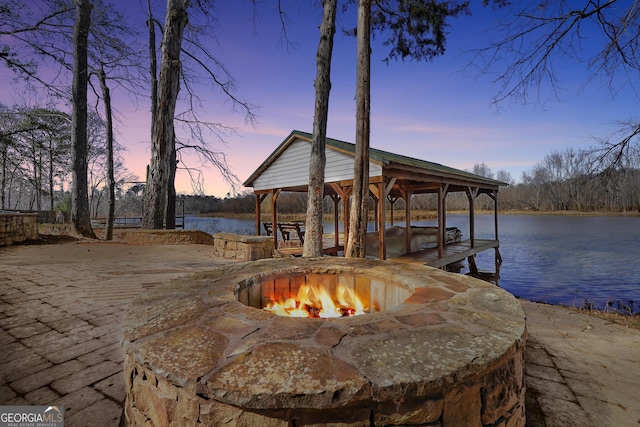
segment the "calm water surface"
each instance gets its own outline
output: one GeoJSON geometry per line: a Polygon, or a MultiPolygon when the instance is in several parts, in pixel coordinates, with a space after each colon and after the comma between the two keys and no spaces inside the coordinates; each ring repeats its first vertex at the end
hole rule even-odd
{"type": "MultiPolygon", "coordinates": [[[[604,308],[609,304],[614,307],[633,307],[633,311],[640,312],[640,217],[581,217],[526,215],[504,215],[499,218],[500,250],[503,260],[499,285],[515,295],[530,300],[581,307],[587,304],[593,304],[598,308],[604,308]]],[[[251,235],[255,233],[254,220],[186,217],[186,228],[202,230],[211,234],[222,231],[251,235]]],[[[493,238],[493,215],[476,215],[476,238],[493,238]]],[[[469,237],[468,217],[464,215],[447,215],[447,225],[460,227],[464,239],[469,237]]],[[[493,270],[493,251],[488,251],[478,256],[479,269],[493,270]]],[[[325,232],[333,232],[333,223],[325,223],[325,232]]],[[[435,225],[434,221],[421,221],[415,225],[435,225]]]]}

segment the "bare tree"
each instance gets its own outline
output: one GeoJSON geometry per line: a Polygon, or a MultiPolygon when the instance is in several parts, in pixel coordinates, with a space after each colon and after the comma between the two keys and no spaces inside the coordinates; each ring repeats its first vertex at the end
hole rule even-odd
{"type": "Polygon", "coordinates": [[[189,8],[190,0],[168,0],[162,46],[158,98],[159,103],[154,127],[152,147],[152,155],[145,197],[145,206],[142,224],[144,228],[160,229],[164,227],[165,206],[166,202],[169,182],[169,173],[171,154],[171,146],[174,136],[173,124],[180,81],[181,64],[180,57],[183,33],[188,20],[187,8],[189,8]]]}
{"type": "MultiPolygon", "coordinates": [[[[368,174],[370,125],[369,121],[370,103],[370,78],[371,34],[377,32],[387,37],[383,44],[391,48],[384,61],[395,59],[406,59],[429,60],[445,52],[447,18],[456,16],[462,13],[469,13],[469,3],[453,1],[407,0],[358,0],[358,26],[351,32],[356,35],[358,42],[356,89],[356,140],[354,174],[354,183],[350,211],[348,241],[344,256],[351,257],[365,257],[365,241],[368,218],[369,179],[368,174]]],[[[490,0],[483,0],[485,6],[490,0]]],[[[504,1],[494,1],[500,5],[504,1]]]]}
{"type": "MultiPolygon", "coordinates": [[[[155,125],[158,106],[158,76],[157,65],[156,36],[155,29],[156,25],[161,26],[154,17],[151,5],[151,1],[147,0],[148,17],[147,24],[149,35],[148,46],[150,58],[151,94],[151,140],[154,141],[155,125]]],[[[176,200],[175,181],[177,166],[176,141],[175,128],[173,130],[173,136],[170,147],[170,153],[167,190],[167,196],[165,216],[165,225],[167,229],[175,229],[175,206],[176,200]]]]}
{"type": "Polygon", "coordinates": [[[237,83],[228,69],[200,39],[201,34],[208,34],[212,23],[206,19],[210,14],[204,7],[207,2],[198,2],[200,13],[194,13],[195,17],[206,17],[204,22],[199,25],[188,25],[189,33],[184,36],[182,51],[187,66],[183,65],[181,85],[184,90],[184,109],[176,115],[175,126],[181,130],[181,134],[175,136],[176,160],[174,165],[180,164],[191,175],[193,188],[200,188],[200,169],[182,162],[180,153],[189,152],[196,155],[203,167],[212,166],[216,168],[226,183],[230,185],[234,194],[241,182],[228,165],[225,153],[211,142],[211,139],[226,147],[226,137],[237,132],[236,128],[205,119],[197,106],[202,102],[199,96],[200,89],[192,85],[203,75],[231,106],[231,111],[243,113],[245,124],[253,126],[257,123],[254,111],[256,107],[237,95],[237,83]]]}
{"type": "Polygon", "coordinates": [[[317,73],[315,83],[315,108],[309,174],[308,196],[303,257],[319,257],[323,255],[323,245],[322,210],[324,194],[324,179],[326,159],[325,150],[326,131],[329,106],[329,96],[331,87],[330,74],[337,5],[337,0],[324,0],[323,5],[323,17],[320,29],[320,39],[316,59],[317,73]]]}
{"type": "MultiPolygon", "coordinates": [[[[205,45],[199,41],[199,34],[212,32],[209,20],[212,15],[210,11],[210,3],[206,1],[195,2],[193,6],[200,9],[191,14],[188,27],[183,27],[179,43],[173,47],[180,50],[172,56],[177,78],[175,90],[176,99],[172,100],[174,117],[171,123],[174,129],[163,136],[157,134],[159,123],[163,120],[160,116],[166,102],[163,91],[163,71],[166,66],[164,53],[167,46],[167,40],[177,41],[167,26],[175,21],[175,16],[169,19],[172,9],[175,15],[176,6],[183,10],[186,20],[190,2],[169,0],[168,4],[162,46],[162,55],[160,67],[160,86],[158,92],[158,105],[151,114],[156,114],[153,136],[153,146],[147,194],[165,192],[163,196],[151,195],[154,200],[145,201],[145,216],[151,215],[149,208],[153,205],[155,221],[145,221],[145,227],[162,227],[164,222],[168,227],[171,221],[168,213],[172,213],[173,207],[167,202],[175,171],[176,165],[181,164],[190,174],[195,189],[200,183],[200,176],[197,168],[185,165],[181,160],[180,152],[190,151],[195,153],[204,165],[213,165],[230,185],[235,186],[240,182],[226,162],[226,157],[223,152],[213,147],[210,140],[214,139],[224,144],[226,135],[236,132],[234,128],[203,119],[198,108],[200,101],[198,94],[201,88],[197,89],[192,85],[204,75],[231,103],[233,109],[244,111],[246,123],[255,124],[255,118],[252,105],[242,100],[235,94],[236,84],[230,73],[205,45]],[[162,138],[165,153],[160,158],[154,154],[162,138]],[[179,108],[177,101],[178,87],[182,93],[179,108]],[[164,142],[170,132],[173,138],[164,142]],[[205,24],[198,25],[203,19],[205,24]],[[175,2],[183,5],[175,6],[175,2]]],[[[150,52],[153,61],[154,54],[151,50],[154,36],[150,35],[150,52]]],[[[150,13],[150,25],[156,21],[150,13]]],[[[164,126],[170,126],[168,121],[164,126]]]]}
{"type": "Polygon", "coordinates": [[[52,109],[36,107],[17,107],[7,108],[0,105],[0,191],[2,198],[0,209],[9,207],[12,194],[17,192],[15,185],[22,180],[29,184],[31,197],[37,209],[43,208],[45,204],[42,197],[49,196],[49,210],[54,210],[55,198],[55,185],[62,182],[70,171],[69,166],[71,153],[70,138],[71,118],[66,113],[52,109]]]}
{"type": "Polygon", "coordinates": [[[3,45],[0,59],[6,66],[14,71],[28,82],[37,82],[51,94],[57,97],[69,97],[68,85],[60,84],[60,73],[51,73],[45,78],[40,76],[38,68],[40,61],[48,60],[52,66],[51,71],[57,66],[62,69],[71,70],[71,65],[68,57],[72,55],[69,51],[65,51],[58,42],[61,33],[65,32],[72,35],[73,3],[62,0],[53,0],[36,4],[30,4],[28,8],[21,0],[0,0],[0,36],[6,36],[16,43],[3,45]],[[34,17],[36,11],[41,13],[34,17]]]}
{"type": "Polygon", "coordinates": [[[366,250],[366,235],[368,219],[369,171],[370,106],[370,63],[371,49],[370,45],[371,19],[371,0],[359,0],[357,17],[357,65],[356,88],[356,141],[354,165],[354,176],[352,198],[350,209],[348,241],[345,250],[345,257],[364,258],[366,250]]]}
{"type": "Polygon", "coordinates": [[[106,230],[105,236],[106,240],[111,240],[113,236],[113,225],[115,218],[115,174],[115,151],[118,147],[114,140],[114,108],[112,104],[110,85],[118,85],[122,87],[135,97],[142,88],[142,69],[139,59],[141,51],[131,39],[138,33],[129,26],[125,17],[111,6],[100,3],[94,11],[94,18],[91,26],[90,39],[91,43],[89,55],[93,66],[92,75],[96,75],[99,83],[100,91],[94,89],[95,97],[102,100],[105,132],[105,181],[108,193],[108,206],[106,230]]]}
{"type": "Polygon", "coordinates": [[[507,171],[503,169],[499,169],[496,173],[496,180],[506,183],[511,186],[515,184],[515,181],[510,172],[507,171]]]}
{"type": "Polygon", "coordinates": [[[87,86],[89,69],[88,68],[88,37],[90,25],[90,17],[92,6],[88,0],[76,0],[76,22],[74,28],[74,57],[72,99],[73,103],[72,120],[72,141],[73,151],[72,174],[73,178],[72,195],[72,224],[76,232],[86,237],[97,238],[92,228],[90,218],[90,209],[88,197],[87,170],[87,86]]]}
{"type": "MultiPolygon", "coordinates": [[[[64,0],[53,0],[27,10],[23,16],[12,12],[16,7],[14,0],[2,0],[0,11],[10,19],[0,26],[0,33],[9,35],[19,42],[15,52],[11,48],[4,58],[8,65],[30,81],[36,81],[46,87],[50,95],[67,97],[67,88],[61,76],[67,76],[72,72],[81,74],[77,80],[74,74],[73,93],[73,102],[84,102],[77,112],[77,128],[74,135],[81,139],[83,123],[86,123],[87,98],[87,84],[91,84],[88,74],[104,72],[102,86],[106,86],[107,79],[111,79],[125,85],[129,84],[130,92],[134,94],[135,83],[125,75],[125,71],[121,71],[118,76],[108,76],[116,66],[121,70],[129,69],[140,62],[131,60],[131,41],[123,41],[123,37],[130,37],[134,34],[129,28],[125,28],[125,19],[110,6],[106,6],[101,0],[93,0],[92,4],[85,2],[76,3],[76,16],[73,35],[70,29],[73,22],[72,3],[64,0]],[[49,80],[43,80],[38,73],[39,61],[23,59],[30,57],[17,54],[21,46],[27,46],[44,63],[60,66],[61,73],[53,73],[54,77],[49,80]],[[128,65],[119,58],[116,65],[116,54],[129,59],[128,65]],[[39,11],[41,15],[40,19],[30,16],[34,11],[39,11]],[[78,70],[77,65],[86,66],[86,70],[78,70]],[[77,44],[78,34],[83,39],[77,44]],[[87,22],[78,22],[81,17],[87,22]],[[94,64],[93,71],[90,64],[94,64]]],[[[83,141],[77,140],[74,149],[79,149],[73,160],[73,210],[72,217],[75,223],[81,234],[92,235],[89,217],[75,220],[91,210],[82,206],[85,200],[89,206],[88,193],[85,197],[79,193],[88,190],[87,173],[76,169],[88,166],[86,145],[87,135],[83,141]],[[76,189],[76,179],[80,188],[76,189]]],[[[98,99],[105,90],[97,91],[93,89],[98,99]]]]}
{"type": "Polygon", "coordinates": [[[149,32],[148,50],[149,49],[150,60],[151,94],[151,140],[154,141],[154,130],[158,100],[158,78],[157,63],[156,40],[155,26],[159,24],[154,17],[151,5],[151,0],[147,0],[148,16],[147,25],[149,32]]]}
{"type": "Polygon", "coordinates": [[[105,238],[107,240],[112,240],[113,236],[113,231],[115,208],[115,190],[114,159],[113,124],[110,91],[107,82],[106,73],[102,65],[98,73],[100,85],[101,87],[105,113],[106,131],[107,155],[107,186],[109,194],[109,204],[105,238]]]}
{"type": "MultiPolygon", "coordinates": [[[[493,27],[494,41],[488,46],[477,51],[474,62],[480,67],[481,72],[491,73],[500,87],[494,98],[496,105],[512,98],[526,103],[532,96],[542,103],[546,99],[545,88],[557,97],[562,89],[562,74],[557,65],[569,61],[586,65],[587,76],[585,82],[603,77],[608,80],[610,90],[613,95],[618,91],[637,86],[637,73],[640,68],[640,3],[617,0],[585,0],[579,1],[546,0],[535,2],[513,2],[513,19],[493,27]]],[[[618,168],[627,154],[627,147],[638,140],[640,133],[640,123],[637,119],[621,122],[620,132],[600,140],[601,145],[597,152],[604,168],[618,168]]]]}
{"type": "Polygon", "coordinates": [[[488,165],[483,162],[483,163],[474,164],[472,171],[474,174],[493,179],[494,177],[494,173],[488,165]]]}

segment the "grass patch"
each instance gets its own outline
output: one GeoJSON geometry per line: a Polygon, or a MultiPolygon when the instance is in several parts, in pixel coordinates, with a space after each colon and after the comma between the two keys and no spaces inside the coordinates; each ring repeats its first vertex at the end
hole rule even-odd
{"type": "Polygon", "coordinates": [[[572,311],[588,315],[602,319],[608,322],[620,325],[629,328],[640,330],[640,314],[629,315],[611,311],[607,311],[592,309],[587,309],[571,307],[564,307],[572,311]]]}

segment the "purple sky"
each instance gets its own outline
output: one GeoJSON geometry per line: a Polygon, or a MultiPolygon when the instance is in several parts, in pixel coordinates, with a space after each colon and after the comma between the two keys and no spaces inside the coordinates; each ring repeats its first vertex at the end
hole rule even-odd
{"type": "MultiPolygon", "coordinates": [[[[545,87],[541,93],[546,102],[541,105],[532,100],[530,104],[504,103],[499,110],[490,103],[497,90],[490,76],[478,76],[464,70],[471,58],[463,52],[488,44],[489,29],[495,26],[498,14],[490,9],[478,8],[475,14],[452,20],[446,54],[430,62],[381,62],[387,51],[377,40],[373,43],[371,89],[371,147],[468,170],[475,164],[485,162],[494,172],[503,168],[517,180],[552,151],[568,148],[582,149],[594,144],[593,137],[606,137],[616,129],[616,120],[625,120],[638,105],[633,91],[621,91],[613,97],[604,83],[592,83],[580,90],[587,77],[584,64],[560,63],[564,90],[557,101],[545,87]]],[[[318,41],[321,11],[314,1],[292,6],[288,11],[288,37],[296,46],[288,46],[281,40],[280,21],[266,2],[258,8],[260,15],[256,22],[247,2],[232,1],[227,5],[217,4],[214,14],[220,18],[210,40],[212,50],[231,72],[238,84],[237,95],[257,106],[258,122],[256,128],[246,125],[241,114],[232,112],[222,94],[203,81],[200,93],[208,120],[236,127],[239,133],[226,138],[227,146],[222,146],[212,137],[212,143],[227,154],[227,160],[240,180],[244,181],[293,129],[312,132],[314,100],[315,58],[318,41]]],[[[353,15],[339,15],[332,66],[332,84],[328,137],[354,142],[355,134],[355,39],[343,35],[341,29],[353,27],[353,15]]],[[[134,105],[127,96],[116,96],[121,117],[118,132],[120,143],[126,147],[126,166],[142,179],[150,157],[148,132],[150,119],[145,98],[134,105]]],[[[205,174],[205,193],[223,197],[230,190],[215,169],[211,168],[205,174]]],[[[0,101],[10,106],[16,99],[7,72],[0,73],[0,101]]],[[[139,0],[121,1],[131,17],[139,16],[144,6],[139,0]]],[[[186,174],[179,172],[177,187],[179,192],[192,193],[186,174]]]]}

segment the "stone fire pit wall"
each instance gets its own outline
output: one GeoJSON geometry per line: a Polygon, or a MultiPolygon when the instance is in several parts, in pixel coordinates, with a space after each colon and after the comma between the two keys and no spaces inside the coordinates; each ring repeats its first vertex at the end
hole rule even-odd
{"type": "Polygon", "coordinates": [[[125,318],[123,340],[125,355],[126,415],[129,425],[156,425],[315,426],[326,425],[355,426],[525,426],[523,360],[526,333],[524,313],[519,303],[507,292],[483,281],[426,267],[368,260],[327,257],[320,259],[276,259],[234,264],[156,287],[134,300],[125,318]],[[280,317],[237,301],[236,294],[242,298],[264,278],[296,276],[305,275],[333,275],[385,286],[385,291],[401,296],[399,304],[391,304],[383,311],[348,318],[322,319],[280,317]]]}

